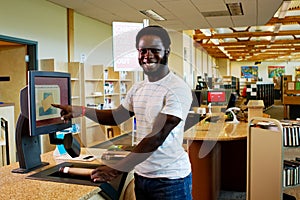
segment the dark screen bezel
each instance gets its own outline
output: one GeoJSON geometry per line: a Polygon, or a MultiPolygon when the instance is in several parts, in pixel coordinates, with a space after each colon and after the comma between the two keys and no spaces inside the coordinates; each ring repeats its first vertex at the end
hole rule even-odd
{"type": "Polygon", "coordinates": [[[29,115],[29,123],[30,135],[33,136],[52,133],[64,130],[65,129],[70,128],[72,125],[72,121],[70,120],[67,122],[60,120],[61,123],[54,124],[50,124],[43,126],[37,126],[36,119],[36,105],[35,100],[36,96],[35,89],[35,78],[39,77],[43,77],[51,79],[64,78],[68,79],[67,80],[67,84],[68,96],[67,95],[68,101],[68,105],[71,105],[71,78],[69,73],[61,72],[56,72],[36,71],[29,71],[28,74],[28,89],[29,115]]]}

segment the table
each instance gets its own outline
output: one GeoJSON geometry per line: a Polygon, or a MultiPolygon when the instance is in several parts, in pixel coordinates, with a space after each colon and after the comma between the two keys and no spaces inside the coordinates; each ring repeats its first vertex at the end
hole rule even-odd
{"type": "Polygon", "coordinates": [[[246,160],[247,154],[246,150],[247,140],[247,122],[241,122],[237,124],[233,124],[222,121],[214,123],[209,123],[203,120],[186,131],[184,137],[187,141],[189,155],[192,167],[193,177],[193,200],[214,200],[218,199],[219,192],[221,189],[246,191],[246,160]]]}
{"type": "MultiPolygon", "coordinates": [[[[66,161],[67,160],[55,160],[53,155],[53,151],[41,155],[42,161],[49,162],[49,165],[45,166],[41,168],[25,174],[13,173],[11,171],[19,166],[17,162],[11,164],[0,168],[0,199],[14,199],[23,200],[31,199],[40,200],[38,199],[45,200],[43,199],[51,200],[51,199],[55,200],[59,199],[70,200],[78,199],[82,200],[86,199],[101,200],[105,199],[98,194],[101,190],[98,186],[83,185],[77,184],[71,184],[56,182],[40,180],[36,180],[25,178],[28,176],[49,168],[66,161]]],[[[133,173],[132,176],[128,177],[126,181],[125,185],[129,184],[133,178],[133,173]]],[[[92,164],[101,164],[101,162],[97,160],[89,163],[92,164]]]]}

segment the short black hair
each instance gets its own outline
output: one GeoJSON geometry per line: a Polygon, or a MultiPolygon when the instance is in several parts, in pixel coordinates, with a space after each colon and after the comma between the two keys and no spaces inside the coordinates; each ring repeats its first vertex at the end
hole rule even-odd
{"type": "Polygon", "coordinates": [[[168,49],[170,46],[171,42],[170,37],[168,33],[165,29],[160,26],[154,25],[149,26],[145,27],[139,31],[136,37],[136,48],[138,48],[138,45],[141,37],[145,35],[154,35],[160,37],[162,41],[165,48],[168,49]]]}

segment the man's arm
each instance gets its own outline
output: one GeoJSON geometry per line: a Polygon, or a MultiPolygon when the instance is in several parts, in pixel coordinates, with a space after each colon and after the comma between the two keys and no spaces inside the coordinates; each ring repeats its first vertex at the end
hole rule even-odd
{"type": "Polygon", "coordinates": [[[130,154],[116,164],[104,163],[108,165],[108,166],[96,168],[93,172],[91,178],[95,181],[107,181],[107,179],[111,180],[112,179],[111,175],[114,174],[115,170],[126,172],[130,171],[137,165],[145,160],[160,146],[161,146],[173,128],[177,126],[181,120],[180,118],[170,115],[163,114],[159,114],[154,123],[152,132],[150,133],[132,150],[130,154]]]}
{"type": "Polygon", "coordinates": [[[52,106],[56,107],[61,109],[61,115],[63,120],[67,121],[71,119],[72,118],[80,117],[81,116],[85,116],[94,121],[100,124],[105,125],[117,125],[127,120],[131,117],[134,116],[134,113],[129,111],[126,109],[121,105],[117,108],[112,110],[100,110],[92,108],[90,108],[82,106],[60,105],[56,104],[52,104],[52,106]]]}
{"type": "Polygon", "coordinates": [[[110,125],[112,126],[120,124],[125,121],[134,116],[134,113],[129,111],[126,109],[121,105],[117,108],[112,110],[99,110],[90,108],[86,108],[85,115],[88,118],[100,124],[105,125],[110,125]]]}

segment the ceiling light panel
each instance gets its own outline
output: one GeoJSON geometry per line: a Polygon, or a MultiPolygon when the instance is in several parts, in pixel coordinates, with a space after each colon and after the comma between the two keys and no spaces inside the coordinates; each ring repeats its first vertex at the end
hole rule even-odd
{"type": "Polygon", "coordinates": [[[226,3],[227,8],[231,16],[239,16],[244,15],[242,5],[243,4],[239,2],[237,3],[226,3]]]}
{"type": "Polygon", "coordinates": [[[291,3],[291,1],[283,1],[283,2],[280,9],[279,10],[278,14],[278,18],[281,19],[285,18],[286,15],[288,10],[291,3]]]}
{"type": "Polygon", "coordinates": [[[163,21],[167,20],[154,11],[150,9],[151,10],[141,10],[140,12],[147,16],[156,21],[163,21]]]}

